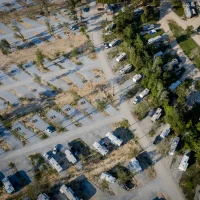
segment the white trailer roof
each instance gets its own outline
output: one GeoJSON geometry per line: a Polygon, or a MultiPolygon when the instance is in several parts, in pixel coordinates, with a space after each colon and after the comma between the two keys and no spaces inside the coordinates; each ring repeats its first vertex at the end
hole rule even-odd
{"type": "Polygon", "coordinates": [[[110,183],[116,183],[116,178],[111,175],[111,174],[104,172],[103,172],[100,177],[102,180],[105,180],[110,183]]]}
{"type": "Polygon", "coordinates": [[[141,172],[142,170],[141,166],[140,165],[138,160],[134,157],[134,158],[131,159],[128,165],[129,169],[134,172],[141,172]]]}
{"type": "Polygon", "coordinates": [[[49,196],[44,193],[43,193],[39,194],[39,195],[37,199],[38,200],[49,200],[51,198],[49,196]]]}
{"type": "Polygon", "coordinates": [[[103,156],[108,154],[108,150],[98,142],[95,142],[93,145],[94,148],[102,155],[103,155],[103,156]]]}
{"type": "Polygon", "coordinates": [[[63,169],[62,168],[52,156],[49,160],[50,164],[59,172],[61,172],[63,169]]]}
{"type": "Polygon", "coordinates": [[[179,137],[175,137],[175,139],[174,137],[171,143],[169,154],[170,155],[174,155],[174,153],[177,147],[180,140],[180,138],[179,137]]]}
{"type": "Polygon", "coordinates": [[[134,75],[132,79],[134,83],[138,82],[142,77],[142,75],[141,74],[138,74],[134,75]]]}
{"type": "Polygon", "coordinates": [[[147,88],[143,90],[139,95],[142,99],[143,98],[147,95],[149,94],[150,90],[147,88]]]}
{"type": "Polygon", "coordinates": [[[122,146],[121,145],[123,142],[123,140],[116,137],[113,133],[109,132],[105,135],[111,140],[111,141],[114,145],[118,146],[122,146]]]}
{"type": "Polygon", "coordinates": [[[10,194],[14,192],[15,190],[8,178],[4,178],[3,180],[2,178],[2,182],[7,193],[10,194]]]}
{"type": "Polygon", "coordinates": [[[69,200],[80,200],[78,198],[74,196],[74,194],[73,190],[69,187],[67,187],[67,186],[63,184],[60,189],[60,192],[66,195],[69,200]]]}
{"type": "Polygon", "coordinates": [[[184,155],[179,166],[179,171],[186,171],[186,170],[188,166],[188,164],[189,156],[185,155],[184,155]]]}
{"type": "Polygon", "coordinates": [[[151,121],[155,121],[159,119],[161,115],[162,109],[161,108],[157,108],[155,113],[154,114],[151,119],[151,121]]]}
{"type": "Polygon", "coordinates": [[[71,152],[70,150],[66,150],[65,152],[67,160],[72,163],[74,164],[78,161],[77,160],[71,152]]]}
{"type": "Polygon", "coordinates": [[[167,123],[166,127],[165,127],[160,135],[160,137],[164,139],[166,137],[167,137],[170,132],[170,125],[168,124],[167,123]]]}

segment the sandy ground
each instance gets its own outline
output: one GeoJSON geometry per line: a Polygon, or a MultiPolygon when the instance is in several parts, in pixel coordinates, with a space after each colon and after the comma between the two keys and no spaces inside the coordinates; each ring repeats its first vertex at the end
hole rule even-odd
{"type": "Polygon", "coordinates": [[[39,47],[33,47],[28,49],[18,50],[8,55],[2,55],[4,54],[0,53],[1,60],[0,58],[0,65],[1,67],[5,67],[8,65],[16,63],[21,63],[25,62],[29,60],[35,60],[36,58],[35,54],[37,49],[37,48],[41,50],[43,54],[48,56],[49,57],[55,57],[55,54],[60,52],[61,53],[67,53],[71,51],[74,47],[78,47],[86,42],[87,42],[87,38],[83,35],[79,34],[80,35],[74,35],[70,33],[67,39],[57,39],[54,43],[48,42],[44,42],[44,44],[39,47]]]}

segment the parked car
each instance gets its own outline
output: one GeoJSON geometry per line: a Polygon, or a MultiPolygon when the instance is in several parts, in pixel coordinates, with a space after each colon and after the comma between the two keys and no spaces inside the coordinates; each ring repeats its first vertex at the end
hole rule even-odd
{"type": "Polygon", "coordinates": [[[57,147],[57,145],[55,145],[53,149],[53,154],[56,154],[58,150],[57,147]]]}
{"type": "Polygon", "coordinates": [[[107,49],[109,48],[109,44],[108,43],[104,43],[104,48],[107,49]]]}
{"type": "Polygon", "coordinates": [[[45,131],[45,132],[49,134],[54,132],[55,130],[55,128],[51,126],[50,126],[46,128],[45,131]]]}

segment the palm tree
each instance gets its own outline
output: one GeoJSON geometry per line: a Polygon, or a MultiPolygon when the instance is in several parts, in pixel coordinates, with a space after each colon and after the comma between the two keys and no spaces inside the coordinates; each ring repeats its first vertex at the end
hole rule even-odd
{"type": "Polygon", "coordinates": [[[8,54],[10,49],[11,49],[11,47],[7,40],[6,39],[2,39],[0,42],[0,48],[2,52],[2,53],[7,55],[8,54]]]}
{"type": "Polygon", "coordinates": [[[25,41],[25,39],[22,33],[21,34],[21,30],[18,26],[16,22],[12,25],[15,32],[14,35],[15,38],[23,39],[21,40],[25,41]]]}

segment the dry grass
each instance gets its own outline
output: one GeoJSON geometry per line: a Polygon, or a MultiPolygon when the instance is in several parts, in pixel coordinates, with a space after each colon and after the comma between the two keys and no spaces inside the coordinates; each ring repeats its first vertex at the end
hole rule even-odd
{"type": "Polygon", "coordinates": [[[12,147],[5,141],[1,139],[0,140],[0,148],[1,148],[5,151],[13,150],[12,149],[12,147]]]}

